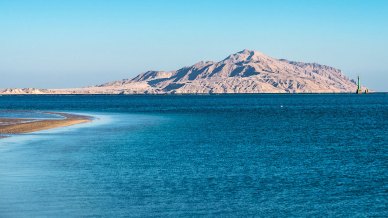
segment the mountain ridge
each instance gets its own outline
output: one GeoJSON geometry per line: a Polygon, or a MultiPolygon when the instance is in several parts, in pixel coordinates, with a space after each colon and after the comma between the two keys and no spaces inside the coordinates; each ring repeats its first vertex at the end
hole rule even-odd
{"type": "MultiPolygon", "coordinates": [[[[316,63],[307,63],[273,58],[261,52],[252,50],[245,49],[228,56],[224,59],[218,62],[210,61],[202,61],[198,62],[193,65],[184,67],[174,71],[148,71],[140,74],[130,79],[126,79],[108,82],[103,84],[84,88],[66,89],[26,89],[26,94],[136,94],[184,94],[239,93],[348,93],[355,92],[357,86],[354,81],[345,76],[340,70],[329,66],[316,63]]],[[[0,94],[22,94],[24,89],[4,89],[0,94]]]]}

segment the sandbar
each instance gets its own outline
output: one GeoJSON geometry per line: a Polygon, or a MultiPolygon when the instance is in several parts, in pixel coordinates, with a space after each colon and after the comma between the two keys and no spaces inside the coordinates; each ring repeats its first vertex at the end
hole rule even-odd
{"type": "Polygon", "coordinates": [[[54,128],[63,127],[84,123],[92,121],[92,117],[81,115],[65,113],[53,112],[47,112],[45,113],[59,115],[63,117],[63,119],[29,119],[19,118],[21,119],[15,118],[0,118],[0,139],[6,137],[7,135],[14,134],[29,133],[37,131],[46,130],[54,128]]]}

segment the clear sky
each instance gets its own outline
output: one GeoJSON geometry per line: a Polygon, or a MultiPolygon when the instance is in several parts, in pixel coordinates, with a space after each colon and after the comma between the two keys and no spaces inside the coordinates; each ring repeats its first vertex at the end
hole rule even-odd
{"type": "Polygon", "coordinates": [[[125,0],[0,0],[0,88],[11,87],[25,87],[54,88],[87,86],[130,77],[148,70],[173,70],[204,60],[218,61],[229,55],[245,48],[260,51],[274,57],[307,62],[315,62],[341,68],[345,74],[352,78],[360,75],[364,85],[378,91],[388,91],[388,1],[384,0],[258,0],[197,0],[163,1],[139,0],[135,1],[125,0]]]}

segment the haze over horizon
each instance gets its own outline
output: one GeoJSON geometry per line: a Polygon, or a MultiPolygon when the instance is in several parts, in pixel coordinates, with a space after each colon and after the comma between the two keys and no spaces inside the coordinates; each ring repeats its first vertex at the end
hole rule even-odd
{"type": "Polygon", "coordinates": [[[388,1],[363,1],[359,0],[347,1],[312,1],[304,0],[280,1],[189,1],[170,1],[166,2],[150,1],[74,1],[44,1],[0,0],[0,88],[26,87],[45,88],[58,88],[83,87],[136,76],[137,74],[150,70],[176,70],[184,66],[188,66],[200,61],[219,61],[231,54],[246,49],[257,50],[276,58],[283,58],[294,61],[313,62],[339,68],[349,77],[355,79],[359,74],[364,85],[375,91],[388,91],[386,83],[388,79],[388,20],[388,1]]]}

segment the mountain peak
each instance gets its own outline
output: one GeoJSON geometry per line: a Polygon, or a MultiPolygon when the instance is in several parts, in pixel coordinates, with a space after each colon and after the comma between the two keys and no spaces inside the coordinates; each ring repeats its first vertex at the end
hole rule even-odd
{"type": "Polygon", "coordinates": [[[257,53],[261,53],[258,51],[248,49],[244,49],[240,51],[235,54],[248,54],[257,53]]]}
{"type": "Polygon", "coordinates": [[[238,52],[234,54],[230,55],[225,59],[222,61],[227,62],[236,63],[245,62],[249,62],[251,61],[255,62],[264,61],[272,58],[258,51],[246,49],[243,50],[238,52]]]}

